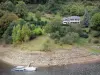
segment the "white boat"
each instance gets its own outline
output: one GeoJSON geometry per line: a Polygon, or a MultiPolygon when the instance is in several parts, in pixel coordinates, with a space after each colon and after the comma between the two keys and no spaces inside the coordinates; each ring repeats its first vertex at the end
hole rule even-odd
{"type": "Polygon", "coordinates": [[[26,67],[22,66],[18,66],[10,70],[13,71],[36,71],[37,68],[35,67],[26,67]]]}
{"type": "Polygon", "coordinates": [[[35,67],[25,67],[25,70],[28,71],[36,71],[37,68],[35,67]]]}
{"type": "Polygon", "coordinates": [[[10,70],[13,71],[24,71],[24,66],[18,66],[16,67],[10,70]]]}

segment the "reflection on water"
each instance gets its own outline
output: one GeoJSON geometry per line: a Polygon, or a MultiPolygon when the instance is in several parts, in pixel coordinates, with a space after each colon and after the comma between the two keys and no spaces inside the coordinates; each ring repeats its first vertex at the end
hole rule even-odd
{"type": "Polygon", "coordinates": [[[14,67],[13,66],[7,63],[0,60],[0,69],[6,69],[14,67]]]}
{"type": "Polygon", "coordinates": [[[64,66],[59,66],[61,67],[56,66],[52,67],[40,68],[36,69],[38,70],[34,72],[10,72],[10,68],[9,66],[9,70],[4,70],[5,69],[3,67],[5,67],[8,65],[4,63],[0,63],[0,67],[2,65],[6,65],[2,67],[3,68],[1,69],[0,70],[1,70],[3,69],[3,71],[1,71],[0,71],[0,75],[100,75],[100,62],[98,62],[100,61],[86,64],[75,64],[64,66]]]}

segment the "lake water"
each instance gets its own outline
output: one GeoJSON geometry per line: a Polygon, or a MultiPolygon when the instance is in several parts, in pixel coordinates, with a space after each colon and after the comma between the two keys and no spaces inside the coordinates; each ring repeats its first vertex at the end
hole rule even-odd
{"type": "Polygon", "coordinates": [[[75,64],[64,66],[59,66],[61,67],[56,66],[52,67],[40,68],[36,69],[38,70],[34,72],[12,72],[11,73],[10,68],[14,67],[10,65],[2,62],[0,64],[0,75],[100,75],[100,62],[99,61],[97,62],[90,63],[84,64],[75,64]]]}

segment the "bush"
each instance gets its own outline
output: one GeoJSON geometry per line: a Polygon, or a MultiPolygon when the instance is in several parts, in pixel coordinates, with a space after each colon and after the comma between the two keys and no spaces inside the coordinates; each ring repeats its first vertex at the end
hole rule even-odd
{"type": "Polygon", "coordinates": [[[3,1],[0,5],[0,9],[7,11],[5,10],[7,10],[11,12],[14,11],[15,7],[13,3],[10,1],[6,0],[3,4],[3,1]]]}
{"type": "Polygon", "coordinates": [[[83,22],[84,27],[88,27],[90,23],[90,16],[87,10],[85,10],[85,12],[83,22]]]}
{"type": "Polygon", "coordinates": [[[18,26],[15,26],[14,25],[12,34],[13,44],[17,44],[21,42],[21,29],[20,25],[16,25],[18,26]]]}
{"type": "Polygon", "coordinates": [[[76,42],[79,38],[79,34],[74,32],[69,32],[69,33],[65,35],[65,36],[60,39],[60,43],[61,42],[64,44],[72,44],[76,42]]]}
{"type": "Polygon", "coordinates": [[[52,22],[48,23],[45,27],[45,32],[50,33],[57,32],[55,31],[60,31],[61,26],[62,24],[60,19],[54,19],[52,22]]]}
{"type": "Polygon", "coordinates": [[[5,13],[0,19],[0,38],[2,36],[11,22],[17,20],[18,19],[17,15],[16,15],[13,13],[5,13]]]}
{"type": "Polygon", "coordinates": [[[81,34],[82,33],[82,29],[81,25],[77,24],[75,25],[70,25],[70,28],[69,28],[71,32],[75,32],[81,34]]]}
{"type": "Polygon", "coordinates": [[[37,10],[42,12],[43,11],[45,10],[45,6],[40,4],[39,5],[37,8],[37,10]]]}
{"type": "Polygon", "coordinates": [[[1,18],[4,14],[6,12],[0,9],[0,16],[1,18]]]}
{"type": "Polygon", "coordinates": [[[12,13],[5,13],[0,19],[0,26],[4,27],[8,27],[9,23],[13,21],[18,19],[18,16],[16,14],[12,13]]]}
{"type": "Polygon", "coordinates": [[[55,31],[57,32],[51,34],[50,37],[53,39],[58,39],[59,41],[60,37],[59,31],[55,31]]]}
{"type": "Polygon", "coordinates": [[[25,17],[27,15],[28,11],[26,4],[22,1],[19,1],[17,5],[16,3],[16,11],[15,11],[18,16],[21,17],[25,17]]]}
{"type": "Polygon", "coordinates": [[[43,49],[42,47],[41,51],[46,51],[44,52],[48,51],[51,51],[50,44],[50,40],[47,40],[43,45],[43,49]]]}
{"type": "Polygon", "coordinates": [[[86,32],[82,32],[80,35],[80,37],[84,38],[88,38],[89,36],[86,32]]]}
{"type": "Polygon", "coordinates": [[[21,32],[21,41],[26,41],[24,42],[29,41],[31,35],[31,31],[29,27],[27,26],[29,25],[23,25],[21,32]]]}
{"type": "Polygon", "coordinates": [[[35,15],[35,17],[37,18],[37,22],[39,20],[41,20],[41,15],[40,11],[37,11],[35,15]]]}
{"type": "Polygon", "coordinates": [[[100,43],[100,40],[97,38],[93,38],[89,41],[92,43],[96,44],[100,43]]]}
{"type": "Polygon", "coordinates": [[[91,35],[94,37],[99,37],[100,36],[100,32],[98,31],[91,31],[91,35]]]}
{"type": "Polygon", "coordinates": [[[42,35],[43,34],[43,30],[39,27],[38,27],[34,29],[33,32],[35,35],[42,35]]]}
{"type": "Polygon", "coordinates": [[[92,20],[91,33],[93,37],[99,38],[100,36],[100,13],[97,13],[93,15],[92,20]]]}
{"type": "Polygon", "coordinates": [[[95,14],[92,16],[92,29],[95,30],[100,31],[100,12],[95,14]]]}
{"type": "Polygon", "coordinates": [[[72,5],[72,7],[70,9],[70,14],[73,15],[83,16],[84,12],[84,6],[77,4],[76,4],[72,5]]]}

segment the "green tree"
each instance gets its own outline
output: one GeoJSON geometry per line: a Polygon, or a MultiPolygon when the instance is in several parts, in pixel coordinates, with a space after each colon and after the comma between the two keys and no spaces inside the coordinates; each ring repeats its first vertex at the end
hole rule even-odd
{"type": "Polygon", "coordinates": [[[85,10],[84,18],[83,21],[83,25],[84,23],[85,27],[88,27],[90,23],[89,20],[90,22],[90,17],[88,12],[89,11],[85,10]]]}
{"type": "Polygon", "coordinates": [[[20,43],[21,37],[21,29],[20,25],[16,25],[18,26],[14,26],[12,34],[13,44],[17,44],[20,43]]]}
{"type": "Polygon", "coordinates": [[[41,21],[41,15],[40,11],[37,11],[35,15],[35,16],[39,22],[40,19],[41,21]]]}
{"type": "Polygon", "coordinates": [[[6,10],[10,11],[10,12],[14,11],[15,7],[13,3],[11,1],[7,1],[4,3],[4,7],[2,7],[6,10]]]}
{"type": "Polygon", "coordinates": [[[31,35],[31,31],[29,27],[27,26],[29,25],[23,25],[21,32],[21,39],[26,42],[27,41],[29,41],[31,35]]]}
{"type": "Polygon", "coordinates": [[[91,31],[94,37],[100,37],[100,13],[97,13],[92,16],[92,21],[91,19],[92,22],[91,31]]]}
{"type": "Polygon", "coordinates": [[[92,18],[92,29],[95,30],[100,31],[100,13],[97,13],[93,15],[92,18]]]}
{"type": "Polygon", "coordinates": [[[0,38],[6,30],[9,25],[12,21],[14,21],[18,19],[18,16],[16,14],[12,13],[5,13],[0,19],[0,38]]]}
{"type": "Polygon", "coordinates": [[[20,17],[25,17],[27,15],[28,11],[26,4],[22,1],[19,1],[17,5],[16,3],[16,14],[20,17]]]}

